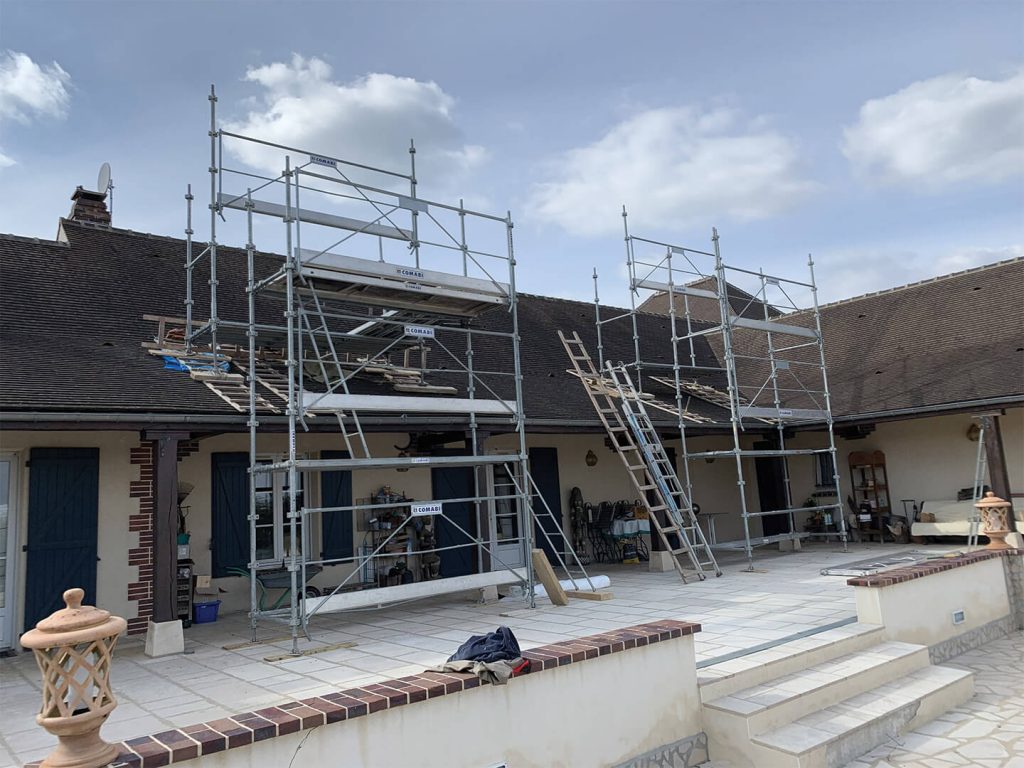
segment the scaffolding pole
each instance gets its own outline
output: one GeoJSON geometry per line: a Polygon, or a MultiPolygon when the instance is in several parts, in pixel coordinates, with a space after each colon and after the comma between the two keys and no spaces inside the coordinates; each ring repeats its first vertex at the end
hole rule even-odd
{"type": "MultiPolygon", "coordinates": [[[[729,265],[722,256],[717,228],[712,230],[710,252],[631,234],[626,207],[622,208],[630,302],[627,313],[606,319],[599,304],[596,269],[594,275],[595,318],[599,355],[603,366],[602,329],[609,323],[629,316],[638,391],[643,392],[645,370],[672,369],[672,379],[656,378],[674,389],[675,408],[660,407],[676,415],[685,469],[681,480],[690,499],[694,493],[689,461],[723,456],[734,461],[739,512],[743,525],[743,540],[720,545],[743,549],[749,570],[753,570],[754,547],[786,538],[837,536],[846,552],[848,537],[842,501],[830,397],[813,262],[808,258],[809,281],[796,280],[729,265]],[[794,506],[789,457],[807,455],[817,462],[819,454],[829,455],[835,502],[800,508],[794,506]],[[667,296],[671,363],[646,359],[641,355],[640,290],[667,296]],[[732,446],[729,450],[694,451],[688,440],[686,414],[695,397],[728,411],[726,423],[732,446]],[[783,498],[781,508],[753,511],[748,507],[745,459],[769,458],[780,462],[783,498]],[[795,514],[801,510],[831,512],[836,531],[820,534],[798,532],[795,514]],[[791,428],[822,429],[827,433],[827,447],[819,449],[791,448],[786,445],[791,428]],[[751,529],[752,518],[784,515],[790,533],[757,537],[751,529]],[[774,448],[767,450],[743,448],[747,433],[772,435],[774,448]],[[706,301],[716,316],[693,317],[691,301],[706,301]],[[696,381],[697,372],[719,377],[724,392],[696,381]],[[697,351],[700,344],[710,356],[713,343],[720,365],[705,364],[697,351]],[[750,294],[737,290],[729,281],[734,278],[757,283],[750,294]],[[811,294],[810,306],[799,306],[791,296],[798,291],[811,294]],[[748,347],[753,338],[753,351],[739,347],[735,334],[742,331],[748,347]],[[816,349],[813,359],[800,359],[800,350],[816,349]],[[819,377],[810,387],[803,380],[810,370],[819,377]],[[798,337],[798,343],[778,343],[781,335],[798,337]],[[779,292],[776,309],[768,293],[779,292]],[[779,378],[782,373],[790,376],[784,384],[779,378]]],[[[648,339],[646,349],[665,341],[648,339]]]]}
{"type": "MultiPolygon", "coordinates": [[[[324,607],[348,584],[389,556],[384,543],[336,557],[310,552],[313,521],[327,515],[368,516],[390,507],[362,499],[346,506],[317,504],[310,501],[311,479],[322,473],[388,469],[429,471],[435,467],[473,466],[472,496],[439,502],[437,517],[466,537],[465,543],[421,550],[425,555],[472,547],[481,577],[487,552],[491,571],[506,570],[521,584],[530,607],[535,605],[532,555],[535,522],[552,510],[533,506],[535,485],[529,474],[512,216],[479,212],[418,197],[415,143],[409,142],[409,173],[400,173],[219,129],[214,86],[209,93],[209,239],[202,253],[194,253],[191,187],[186,194],[186,285],[184,350],[205,356],[203,378],[237,389],[236,408],[248,410],[248,563],[236,570],[250,579],[250,628],[254,640],[263,617],[288,624],[292,652],[298,654],[313,614],[338,608],[324,607]],[[389,412],[388,399],[404,413],[434,414],[441,432],[446,424],[465,423],[464,456],[371,456],[358,412],[389,412]],[[348,382],[368,368],[410,370],[409,353],[419,350],[421,365],[412,367],[422,384],[426,375],[456,377],[465,382],[465,398],[423,398],[417,411],[416,397],[403,393],[352,399],[348,382]],[[233,209],[245,212],[245,318],[231,316],[232,301],[219,302],[217,219],[233,209]],[[332,406],[319,404],[331,396],[343,398],[344,410],[334,409],[349,459],[311,459],[299,451],[299,434],[310,429],[306,420],[332,406]],[[485,489],[486,472],[511,461],[518,536],[510,540],[482,537],[483,518],[502,499],[485,489]],[[497,404],[508,404],[501,431],[516,434],[516,452],[501,456],[483,455],[477,403],[496,420],[497,404]],[[238,155],[236,143],[248,143],[276,156],[283,169],[277,176],[225,165],[225,151],[238,155]],[[287,448],[261,456],[261,413],[282,408],[287,416],[287,448]],[[305,596],[307,580],[325,566],[350,567],[337,575],[338,585],[310,609],[305,596]],[[281,608],[263,608],[261,575],[276,564],[290,594],[281,608]],[[489,348],[500,342],[511,345],[511,370],[482,370],[474,336],[480,336],[489,348]],[[276,216],[283,225],[283,247],[257,249],[255,216],[276,216]],[[202,259],[209,259],[209,317],[195,320],[194,277],[202,259]],[[275,518],[272,545],[258,537],[257,524],[265,510],[258,500],[269,477],[275,518]],[[315,200],[336,197],[368,213],[365,221],[314,210],[315,200]],[[471,504],[477,530],[473,533],[443,510],[444,504],[471,504]],[[506,312],[501,327],[476,327],[475,318],[491,309],[506,312]],[[470,244],[469,219],[495,231],[470,244]],[[427,364],[428,348],[451,358],[455,365],[427,364]],[[458,416],[450,420],[436,414],[438,402],[452,403],[458,416]],[[244,180],[244,193],[224,192],[225,180],[244,180]],[[449,271],[443,259],[457,253],[459,268],[449,271]],[[404,194],[394,190],[395,180],[408,182],[404,194]],[[336,254],[342,244],[356,256],[336,254]],[[267,401],[261,385],[281,403],[267,401]],[[450,337],[465,345],[449,349],[450,337]],[[395,365],[393,354],[405,355],[395,365]]],[[[569,579],[587,575],[557,519],[554,534],[563,538],[570,556],[559,562],[569,579]]],[[[436,593],[446,591],[441,577],[436,593]]]]}

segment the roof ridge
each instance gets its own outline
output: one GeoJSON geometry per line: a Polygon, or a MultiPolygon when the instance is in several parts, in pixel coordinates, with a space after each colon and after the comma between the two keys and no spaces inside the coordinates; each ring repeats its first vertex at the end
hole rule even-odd
{"type": "MultiPolygon", "coordinates": [[[[82,221],[61,217],[59,222],[63,225],[71,225],[103,232],[128,235],[153,240],[171,242],[184,245],[187,241],[182,237],[145,232],[92,222],[82,221]]],[[[237,246],[218,244],[222,248],[239,251],[244,249],[237,246]]],[[[193,241],[197,243],[206,241],[193,241]]]]}
{"type": "Polygon", "coordinates": [[[60,241],[28,236],[23,236],[10,233],[0,233],[0,240],[8,240],[12,241],[63,247],[67,247],[68,244],[60,241]]]}
{"type": "MultiPolygon", "coordinates": [[[[1017,262],[1024,262],[1024,256],[1015,256],[995,262],[965,269],[959,271],[931,277],[905,284],[862,294],[819,305],[819,310],[842,305],[870,298],[886,295],[913,288],[987,270],[1017,262]]],[[[790,314],[798,314],[802,312],[810,311],[810,309],[805,309],[790,314]]]]}

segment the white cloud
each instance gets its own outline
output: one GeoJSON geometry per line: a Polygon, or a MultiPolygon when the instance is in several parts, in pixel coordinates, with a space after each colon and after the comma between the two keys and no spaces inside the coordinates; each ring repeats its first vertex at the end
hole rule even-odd
{"type": "Polygon", "coordinates": [[[70,76],[56,61],[47,66],[39,66],[26,53],[7,51],[0,55],[0,120],[12,120],[28,125],[34,118],[62,118],[66,116],[70,100],[69,88],[71,80],[70,76]]]}
{"type": "MultiPolygon", "coordinates": [[[[377,72],[344,84],[333,80],[331,67],[321,59],[294,55],[290,62],[277,62],[247,70],[246,80],[262,87],[262,93],[244,119],[226,123],[225,128],[234,132],[390,170],[407,173],[409,139],[416,139],[417,177],[427,183],[444,183],[480,165],[487,157],[485,148],[465,143],[453,113],[454,99],[436,84],[377,72]]],[[[235,141],[224,146],[249,165],[276,174],[282,169],[280,153],[259,146],[235,141]]]]}
{"type": "Polygon", "coordinates": [[[763,118],[745,122],[735,110],[720,108],[706,112],[694,107],[649,109],[616,125],[595,143],[568,151],[554,162],[553,178],[535,187],[528,208],[534,216],[557,224],[575,235],[596,235],[621,231],[621,220],[617,215],[623,203],[628,206],[631,224],[673,229],[694,223],[709,225],[726,217],[742,220],[769,217],[793,206],[819,185],[800,177],[797,148],[792,140],[768,128],[763,118]]]}
{"type": "Polygon", "coordinates": [[[17,163],[14,159],[0,151],[0,169],[7,168],[17,163]]]}
{"type": "Polygon", "coordinates": [[[884,183],[904,183],[935,189],[965,182],[996,182],[1024,173],[1024,70],[1002,80],[988,80],[953,74],[916,82],[889,96],[868,101],[861,107],[857,123],[845,129],[842,150],[858,174],[867,179],[884,183]]]}
{"type": "Polygon", "coordinates": [[[957,247],[937,252],[883,247],[828,251],[815,255],[819,299],[824,302],[835,301],[1001,261],[1024,256],[1024,244],[1013,244],[1000,247],[957,247]]]}

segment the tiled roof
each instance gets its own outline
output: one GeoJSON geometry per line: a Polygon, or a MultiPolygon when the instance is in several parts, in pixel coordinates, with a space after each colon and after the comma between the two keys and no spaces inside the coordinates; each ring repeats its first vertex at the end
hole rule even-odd
{"type": "MultiPolygon", "coordinates": [[[[764,302],[740,288],[730,283],[726,287],[726,294],[732,311],[739,316],[754,319],[763,319],[766,313],[769,318],[779,316],[782,312],[770,304],[764,302]]],[[[716,324],[720,323],[720,308],[717,300],[692,296],[687,298],[691,318],[716,324]]],[[[668,292],[660,292],[652,295],[639,306],[639,310],[659,314],[669,314],[668,292]]],[[[687,287],[717,291],[717,281],[713,276],[687,283],[687,287]]],[[[677,297],[676,310],[682,313],[682,299],[677,297]]]]}
{"type": "MultiPolygon", "coordinates": [[[[938,408],[977,401],[1004,400],[1024,403],[1024,263],[1024,259],[1019,258],[820,306],[821,321],[834,416],[841,418],[938,408]]],[[[806,311],[785,315],[781,322],[811,327],[814,315],[806,311]]],[[[748,333],[749,338],[739,341],[739,351],[754,351],[763,341],[763,334],[748,333]]],[[[789,352],[790,359],[816,360],[815,349],[789,352]]]]}
{"type": "MultiPolygon", "coordinates": [[[[162,361],[139,346],[153,337],[156,325],[142,315],[183,316],[185,241],[64,220],[61,225],[68,243],[0,235],[3,310],[0,316],[0,411],[40,411],[87,413],[240,415],[233,408],[186,374],[164,370],[162,361]]],[[[520,294],[519,313],[524,399],[528,420],[552,425],[599,424],[581,384],[566,372],[569,362],[555,332],[579,332],[596,358],[593,304],[520,294]]],[[[245,252],[223,247],[219,249],[219,314],[226,319],[245,320],[245,252]]],[[[640,316],[646,358],[670,362],[669,345],[656,343],[668,335],[668,319],[655,315],[640,316]]],[[[612,360],[633,359],[632,330],[628,321],[604,326],[605,355],[612,360]]],[[[477,336],[474,352],[477,368],[512,372],[508,343],[491,344],[477,336]]],[[[208,273],[205,260],[195,273],[195,318],[208,317],[208,273]]],[[[480,317],[476,325],[482,329],[510,330],[509,314],[499,308],[480,317]]],[[[274,299],[262,298],[257,309],[262,320],[280,324],[282,305],[274,299]]],[[[495,377],[487,382],[503,397],[513,396],[512,378],[495,377]]],[[[459,356],[464,349],[461,335],[442,332],[438,339],[459,356]]],[[[466,376],[441,373],[431,380],[465,389],[466,376]]],[[[727,416],[712,404],[696,403],[698,411],[723,423],[727,416]]],[[[383,384],[363,381],[356,391],[389,393],[383,384]]],[[[278,258],[263,255],[261,273],[269,273],[278,258]]],[[[444,366],[447,357],[435,349],[429,365],[444,366]]],[[[704,364],[715,364],[707,345],[699,353],[704,364]]],[[[702,381],[721,384],[713,376],[702,381]]]]}
{"type": "MultiPolygon", "coordinates": [[[[239,413],[185,374],[168,371],[139,345],[153,336],[155,326],[143,314],[182,316],[184,293],[184,241],[64,220],[65,243],[0,234],[0,411],[147,414],[186,414],[240,417],[239,413]]],[[[1017,259],[821,307],[834,414],[843,418],[1004,398],[1024,403],[1024,259],[1017,259]]],[[[596,418],[581,385],[565,371],[569,363],[555,333],[578,331],[596,359],[597,348],[591,303],[520,294],[519,311],[524,398],[528,420],[538,425],[597,426],[596,418]]],[[[219,297],[221,317],[245,320],[244,251],[220,248],[219,297]]],[[[638,314],[643,360],[671,363],[668,320],[663,314],[638,314]]],[[[633,359],[632,327],[626,320],[602,326],[605,357],[613,361],[633,359]]],[[[506,346],[476,342],[477,368],[512,371],[506,346]]],[[[206,264],[196,270],[196,318],[207,317],[206,264]]],[[[479,317],[478,328],[509,330],[509,314],[499,309],[479,317]]],[[[257,309],[262,319],[279,323],[281,305],[274,299],[261,299],[257,309]]],[[[721,423],[727,421],[721,408],[693,399],[694,410],[721,423]]],[[[506,376],[489,382],[501,396],[511,397],[512,379],[506,376]]],[[[703,343],[697,350],[699,364],[716,365],[712,347],[703,343]]],[[[461,336],[441,333],[440,340],[460,356],[461,336]]],[[[438,381],[465,389],[465,376],[437,374],[438,381]]],[[[390,393],[381,383],[361,382],[358,391],[390,393]]],[[[647,380],[645,389],[671,399],[664,386],[647,380]]],[[[723,389],[721,376],[704,374],[698,380],[723,389]]],[[[809,324],[809,315],[787,314],[786,323],[809,324]]],[[[261,269],[269,272],[278,257],[260,256],[261,269]]],[[[435,350],[430,365],[445,363],[435,350]]],[[[605,308],[604,317],[623,310],[605,308]]]]}

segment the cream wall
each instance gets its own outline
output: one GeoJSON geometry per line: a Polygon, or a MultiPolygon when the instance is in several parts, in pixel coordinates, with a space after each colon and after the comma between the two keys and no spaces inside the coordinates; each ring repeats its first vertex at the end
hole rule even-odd
{"type": "Polygon", "coordinates": [[[546,768],[550,766],[614,766],[661,746],[678,742],[702,731],[692,636],[685,636],[523,676],[503,686],[485,685],[468,691],[448,695],[208,755],[181,765],[208,768],[278,768],[291,764],[301,746],[300,763],[308,765],[355,765],[373,768],[407,766],[447,768],[453,765],[484,768],[506,764],[511,768],[546,768]],[[652,670],[672,684],[650,685],[652,670]],[[625,702],[621,691],[631,691],[637,702],[625,702]]]}
{"type": "Polygon", "coordinates": [[[99,449],[99,475],[97,592],[96,601],[98,606],[126,618],[134,618],[137,614],[137,604],[127,599],[127,584],[138,580],[138,567],[128,565],[128,550],[138,546],[138,533],[128,531],[128,517],[139,510],[139,501],[129,496],[130,482],[138,480],[139,467],[130,463],[130,449],[139,445],[139,434],[135,432],[37,432],[4,430],[0,435],[0,450],[17,453],[19,475],[17,508],[17,565],[10,573],[16,580],[14,625],[16,630],[22,626],[24,618],[24,601],[27,555],[20,550],[27,541],[29,493],[27,460],[32,447],[79,447],[99,449]]]}
{"type": "MultiPolygon", "coordinates": [[[[99,558],[97,565],[97,600],[100,606],[127,618],[136,617],[136,603],[127,599],[126,585],[138,580],[138,568],[127,564],[128,549],[138,546],[138,534],[128,531],[128,516],[138,512],[138,500],[128,497],[129,483],[138,479],[138,467],[129,463],[129,450],[139,444],[138,432],[51,432],[5,431],[0,435],[0,449],[17,453],[19,461],[18,527],[19,551],[27,536],[28,471],[24,464],[30,447],[95,447],[100,449],[99,558]]],[[[898,511],[900,498],[921,500],[950,498],[973,481],[977,444],[965,438],[972,421],[969,415],[949,415],[880,424],[865,440],[837,442],[844,499],[849,482],[846,460],[850,450],[883,450],[886,454],[893,500],[898,511]]],[[[636,496],[620,459],[605,446],[603,434],[562,435],[528,434],[528,447],[552,447],[557,450],[563,513],[567,522],[569,491],[579,485],[587,501],[631,499],[636,496]],[[595,467],[587,467],[584,457],[592,449],[599,460],[595,467]]],[[[211,453],[248,450],[247,434],[228,434],[201,440],[198,451],[179,463],[179,478],[196,486],[184,504],[191,507],[188,521],[197,573],[211,573],[210,549],[211,453]]],[[[709,464],[701,458],[689,464],[695,500],[705,510],[724,510],[729,513],[715,519],[719,541],[743,539],[733,459],[719,457],[709,464]]],[[[429,468],[400,473],[394,470],[375,470],[353,473],[353,498],[366,498],[384,484],[424,501],[432,496],[429,468]]],[[[1024,408],[1010,410],[1001,420],[1012,490],[1024,493],[1024,408]]],[[[814,467],[811,457],[797,457],[789,459],[794,503],[799,504],[814,490],[814,467]]],[[[222,590],[223,610],[247,610],[249,597],[246,579],[220,579],[215,586],[222,590]]],[[[298,450],[314,457],[321,451],[344,448],[337,434],[300,435],[298,450]]],[[[396,455],[395,446],[407,443],[406,433],[368,436],[373,455],[396,455]]],[[[12,574],[17,579],[15,627],[21,627],[26,559],[21,555],[12,574]]],[[[753,460],[744,460],[748,509],[759,510],[753,460]]],[[[261,435],[258,444],[259,453],[280,453],[286,450],[286,435],[261,435]]],[[[731,445],[729,438],[690,438],[690,451],[725,449],[731,445]]],[[[351,571],[348,565],[327,569],[313,583],[323,586],[337,585],[351,571]]],[[[515,435],[499,435],[488,441],[486,450],[516,452],[515,435]]],[[[822,434],[801,433],[788,443],[792,447],[817,447],[823,445],[822,434]]],[[[310,502],[318,502],[318,481],[309,486],[310,502]]],[[[761,535],[760,519],[752,519],[751,536],[761,535]]],[[[356,545],[363,539],[362,525],[354,525],[356,545]]],[[[666,442],[681,453],[678,439],[666,442]]]]}
{"type": "MultiPolygon", "coordinates": [[[[967,439],[967,431],[976,421],[967,414],[954,414],[877,424],[874,432],[860,440],[837,440],[837,454],[843,500],[849,494],[850,480],[848,457],[851,452],[881,450],[885,455],[893,512],[902,514],[901,499],[914,499],[920,507],[921,501],[955,499],[957,490],[973,485],[978,443],[967,439]]],[[[1011,488],[1014,493],[1024,493],[1024,408],[1009,409],[1000,419],[1000,423],[1011,488]]],[[[814,489],[814,466],[811,457],[797,456],[789,460],[794,502],[799,505],[814,489]]],[[[823,433],[801,433],[788,443],[788,447],[819,447],[824,445],[823,433]]]]}
{"type": "Polygon", "coordinates": [[[994,558],[890,586],[854,588],[858,620],[865,623],[883,625],[888,639],[933,646],[1010,616],[1011,608],[1004,568],[1004,558],[994,558]],[[964,622],[955,625],[953,615],[957,611],[964,611],[964,622]]]}

